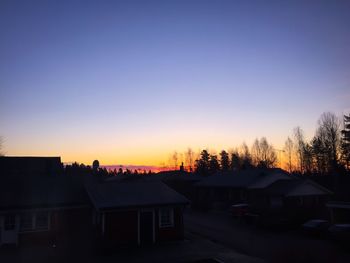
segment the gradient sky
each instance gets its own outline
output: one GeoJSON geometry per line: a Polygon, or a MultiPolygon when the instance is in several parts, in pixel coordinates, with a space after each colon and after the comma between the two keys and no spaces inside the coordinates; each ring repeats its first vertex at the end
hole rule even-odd
{"type": "Polygon", "coordinates": [[[281,148],[294,127],[300,125],[309,139],[313,135],[319,117],[323,111],[332,111],[339,115],[350,108],[350,1],[342,1],[119,1],[10,1],[0,0],[0,134],[4,140],[4,152],[8,155],[58,155],[66,162],[75,161],[89,163],[98,158],[102,164],[134,164],[157,165],[168,160],[169,153],[174,150],[182,151],[188,148],[229,149],[245,141],[250,145],[256,137],[266,136],[277,148],[281,148]]]}

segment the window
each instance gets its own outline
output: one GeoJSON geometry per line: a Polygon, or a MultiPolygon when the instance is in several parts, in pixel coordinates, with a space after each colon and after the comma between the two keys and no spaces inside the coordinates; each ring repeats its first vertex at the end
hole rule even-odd
{"type": "Polygon", "coordinates": [[[48,211],[40,211],[35,213],[33,212],[26,212],[21,214],[20,217],[20,229],[22,232],[40,230],[47,230],[49,227],[49,215],[48,211]]]}
{"type": "Polygon", "coordinates": [[[7,230],[14,230],[16,225],[16,220],[15,215],[7,215],[5,216],[4,225],[4,229],[7,230]]]}
{"type": "Polygon", "coordinates": [[[159,210],[159,223],[160,227],[173,227],[174,225],[174,220],[173,209],[165,208],[159,210]]]}
{"type": "Polygon", "coordinates": [[[23,231],[29,231],[33,229],[33,214],[31,213],[22,213],[20,219],[20,230],[23,231]]]}
{"type": "Polygon", "coordinates": [[[38,212],[36,215],[36,221],[35,228],[38,229],[48,229],[48,222],[49,218],[47,210],[45,213],[45,211],[43,212],[38,212]]]}

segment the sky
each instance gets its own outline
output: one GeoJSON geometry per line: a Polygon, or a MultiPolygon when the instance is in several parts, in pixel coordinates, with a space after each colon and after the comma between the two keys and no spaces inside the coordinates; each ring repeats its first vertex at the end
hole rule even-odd
{"type": "Polygon", "coordinates": [[[169,153],[185,151],[189,146],[195,150],[206,148],[213,150],[230,149],[245,142],[249,145],[258,137],[264,136],[277,148],[282,148],[287,136],[292,136],[293,127],[301,126],[307,138],[311,138],[317,126],[317,120],[323,112],[330,111],[339,115],[350,110],[350,1],[46,1],[11,1],[1,0],[0,5],[0,134],[3,139],[3,151],[6,155],[37,156],[61,156],[63,162],[75,161],[90,164],[96,158],[103,164],[161,165],[168,161],[169,153]]]}

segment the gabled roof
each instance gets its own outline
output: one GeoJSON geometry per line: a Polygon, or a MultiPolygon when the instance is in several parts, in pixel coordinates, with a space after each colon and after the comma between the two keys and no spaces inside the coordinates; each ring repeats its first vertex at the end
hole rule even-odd
{"type": "Polygon", "coordinates": [[[244,188],[255,188],[253,189],[263,188],[277,180],[282,179],[291,179],[292,177],[286,172],[280,169],[250,169],[246,170],[230,172],[220,172],[215,175],[206,177],[198,183],[194,184],[198,187],[211,187],[244,188]]]}
{"type": "Polygon", "coordinates": [[[281,169],[274,169],[262,176],[259,176],[256,181],[255,181],[247,188],[254,189],[262,189],[267,187],[273,183],[279,180],[296,180],[296,178],[285,171],[281,169]]]}
{"type": "Polygon", "coordinates": [[[0,178],[0,210],[4,210],[40,208],[53,208],[88,204],[88,198],[82,183],[77,182],[68,176],[62,175],[56,176],[8,176],[0,178]]]}
{"type": "Polygon", "coordinates": [[[107,182],[86,184],[87,191],[92,202],[96,209],[101,210],[106,210],[122,208],[137,207],[151,206],[174,205],[185,205],[189,203],[188,199],[170,188],[160,181],[146,180],[138,179],[140,180],[122,181],[111,181],[107,182]]]}
{"type": "Polygon", "coordinates": [[[304,180],[300,179],[298,180],[280,180],[275,182],[263,190],[263,192],[269,195],[282,196],[298,196],[319,195],[328,195],[332,193],[332,192],[320,185],[310,180],[304,180]]]}

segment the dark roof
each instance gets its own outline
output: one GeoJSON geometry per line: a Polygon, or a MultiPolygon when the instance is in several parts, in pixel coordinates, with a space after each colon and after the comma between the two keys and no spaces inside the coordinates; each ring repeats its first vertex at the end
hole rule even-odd
{"type": "Polygon", "coordinates": [[[39,207],[52,208],[88,204],[88,198],[82,182],[80,182],[69,176],[61,175],[55,176],[29,176],[25,177],[21,176],[11,176],[1,177],[0,184],[0,210],[14,209],[41,208],[39,207]]]}
{"type": "Polygon", "coordinates": [[[182,181],[197,182],[201,181],[204,177],[200,175],[196,174],[187,173],[185,174],[177,174],[168,176],[164,178],[161,179],[164,181],[182,181]]]}
{"type": "Polygon", "coordinates": [[[60,157],[22,157],[14,156],[16,157],[8,156],[0,157],[0,173],[3,177],[3,175],[46,175],[61,174],[63,168],[60,157]]]}
{"type": "Polygon", "coordinates": [[[184,205],[190,203],[185,197],[173,190],[163,183],[159,181],[148,180],[138,179],[140,180],[120,181],[113,181],[87,184],[86,187],[88,193],[94,205],[98,209],[114,209],[119,208],[147,206],[175,205],[179,204],[184,205]]]}
{"type": "Polygon", "coordinates": [[[297,180],[280,180],[273,183],[269,186],[263,190],[263,192],[269,195],[284,196],[295,196],[316,195],[324,195],[331,194],[331,192],[327,189],[316,183],[310,180],[305,180],[299,179],[297,180]]]}
{"type": "Polygon", "coordinates": [[[263,188],[275,181],[281,179],[291,179],[292,177],[286,172],[280,169],[248,169],[246,170],[225,172],[221,172],[203,179],[198,183],[195,184],[196,186],[201,187],[218,187],[241,188],[263,188]]]}

